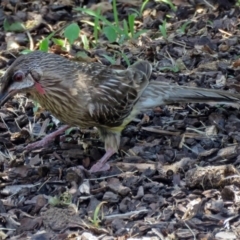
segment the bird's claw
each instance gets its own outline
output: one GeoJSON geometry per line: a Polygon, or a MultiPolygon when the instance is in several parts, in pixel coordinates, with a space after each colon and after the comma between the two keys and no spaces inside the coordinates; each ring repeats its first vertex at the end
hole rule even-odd
{"type": "Polygon", "coordinates": [[[49,139],[47,138],[48,136],[44,138],[43,139],[33,143],[29,144],[25,147],[25,150],[30,151],[35,149],[44,147],[48,145],[52,140],[53,139],[49,139]]]}
{"type": "Polygon", "coordinates": [[[110,169],[110,165],[107,163],[103,163],[99,161],[100,162],[98,162],[92,166],[90,170],[89,171],[90,173],[94,173],[104,171],[106,171],[110,169]]]}
{"type": "Polygon", "coordinates": [[[45,147],[49,144],[54,141],[55,138],[61,134],[70,127],[68,125],[64,125],[54,132],[53,132],[46,136],[41,140],[30,144],[26,146],[25,150],[26,149],[28,151],[38,148],[45,147]]]}

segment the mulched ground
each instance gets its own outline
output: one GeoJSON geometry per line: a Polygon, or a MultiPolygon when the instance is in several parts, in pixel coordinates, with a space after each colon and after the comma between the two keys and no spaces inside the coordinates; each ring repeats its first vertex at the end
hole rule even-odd
{"type": "MultiPolygon", "coordinates": [[[[3,106],[0,111],[0,211],[0,239],[119,239],[164,239],[168,240],[179,239],[240,239],[240,180],[239,176],[240,150],[240,115],[238,110],[231,107],[197,104],[161,106],[138,116],[123,132],[121,148],[118,154],[111,158],[111,170],[93,175],[84,171],[74,172],[70,167],[80,164],[89,169],[104,153],[103,143],[99,141],[96,129],[73,129],[47,147],[29,152],[23,150],[27,143],[35,141],[45,134],[52,132],[61,125],[50,113],[39,107],[24,96],[18,95],[3,106]]],[[[84,49],[80,40],[75,43],[70,52],[65,52],[51,42],[50,52],[58,53],[77,61],[97,61],[110,66],[104,54],[114,58],[117,64],[127,67],[123,54],[133,63],[137,59],[145,59],[151,62],[153,66],[152,79],[176,84],[228,90],[233,92],[240,90],[240,69],[239,18],[240,10],[233,1],[195,1],[173,0],[176,10],[171,9],[169,5],[161,2],[149,1],[142,16],[137,19],[135,28],[148,30],[140,38],[127,41],[120,45],[116,43],[111,44],[101,35],[96,48],[84,49]],[[167,38],[162,37],[159,27],[167,17],[167,38]]],[[[89,8],[96,9],[96,4],[102,8],[103,14],[113,21],[111,5],[97,1],[37,1],[2,0],[0,12],[0,66],[2,74],[21,51],[27,49],[37,49],[40,40],[57,30],[56,37],[62,38],[61,28],[72,22],[77,22],[81,29],[81,34],[85,34],[91,43],[93,36],[93,29],[84,20],[93,20],[73,7],[85,5],[89,8]],[[3,32],[3,20],[20,21],[29,26],[28,31],[17,33],[3,32]]],[[[124,19],[142,4],[140,0],[130,1],[120,0],[117,5],[120,20],[124,19]]]]}

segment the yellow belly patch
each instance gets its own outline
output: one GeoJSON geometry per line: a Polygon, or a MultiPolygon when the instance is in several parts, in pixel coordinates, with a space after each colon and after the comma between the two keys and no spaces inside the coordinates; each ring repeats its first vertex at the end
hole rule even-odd
{"type": "Polygon", "coordinates": [[[122,131],[126,126],[127,125],[133,120],[138,113],[137,109],[133,109],[128,117],[124,119],[123,123],[120,126],[114,127],[109,128],[109,129],[111,132],[115,132],[118,133],[122,131]]]}

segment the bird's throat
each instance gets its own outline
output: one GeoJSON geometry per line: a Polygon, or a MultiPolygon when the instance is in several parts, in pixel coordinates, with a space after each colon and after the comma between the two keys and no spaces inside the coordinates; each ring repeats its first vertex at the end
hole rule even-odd
{"type": "Polygon", "coordinates": [[[41,85],[40,83],[36,82],[35,83],[35,87],[38,93],[42,95],[45,94],[45,90],[41,85]]]}

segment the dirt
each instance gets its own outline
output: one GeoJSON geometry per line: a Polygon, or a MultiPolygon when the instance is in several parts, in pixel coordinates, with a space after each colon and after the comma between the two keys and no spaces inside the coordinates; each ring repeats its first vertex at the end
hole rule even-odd
{"type": "MultiPolygon", "coordinates": [[[[62,124],[47,111],[23,95],[17,95],[0,108],[0,239],[101,239],[105,240],[146,239],[154,240],[193,239],[240,239],[240,201],[239,155],[240,149],[240,115],[238,109],[221,105],[194,104],[161,106],[139,115],[123,130],[120,151],[109,160],[110,170],[95,174],[74,167],[81,164],[88,170],[104,153],[104,147],[98,136],[96,129],[72,129],[45,147],[30,151],[25,151],[25,146],[58,129],[62,124]]],[[[94,19],[74,8],[85,6],[93,11],[101,7],[101,13],[110,21],[114,22],[111,3],[107,1],[73,1],[69,0],[47,1],[38,1],[2,0],[0,12],[0,73],[2,74],[24,50],[38,50],[40,41],[55,31],[55,38],[64,40],[63,29],[72,22],[78,23],[81,31],[89,40],[89,49],[85,49],[81,38],[77,39],[71,49],[63,49],[50,40],[49,45],[49,52],[60,54],[75,61],[100,62],[106,65],[112,65],[111,59],[115,60],[114,67],[127,68],[127,58],[130,64],[139,59],[149,60],[153,67],[151,79],[175,84],[218,89],[235,92],[240,91],[240,65],[239,18],[240,10],[235,1],[194,1],[172,0],[175,10],[170,5],[160,1],[148,1],[142,14],[136,18],[135,31],[146,30],[140,37],[119,43],[110,43],[103,34],[99,34],[99,41],[95,45],[93,29],[88,23],[94,19]],[[7,20],[9,23],[20,22],[29,27],[21,31],[3,31],[7,20]],[[167,33],[164,37],[158,25],[163,26],[165,18],[167,33]]],[[[142,1],[122,1],[116,1],[120,23],[135,10],[139,11],[142,1]]]]}

